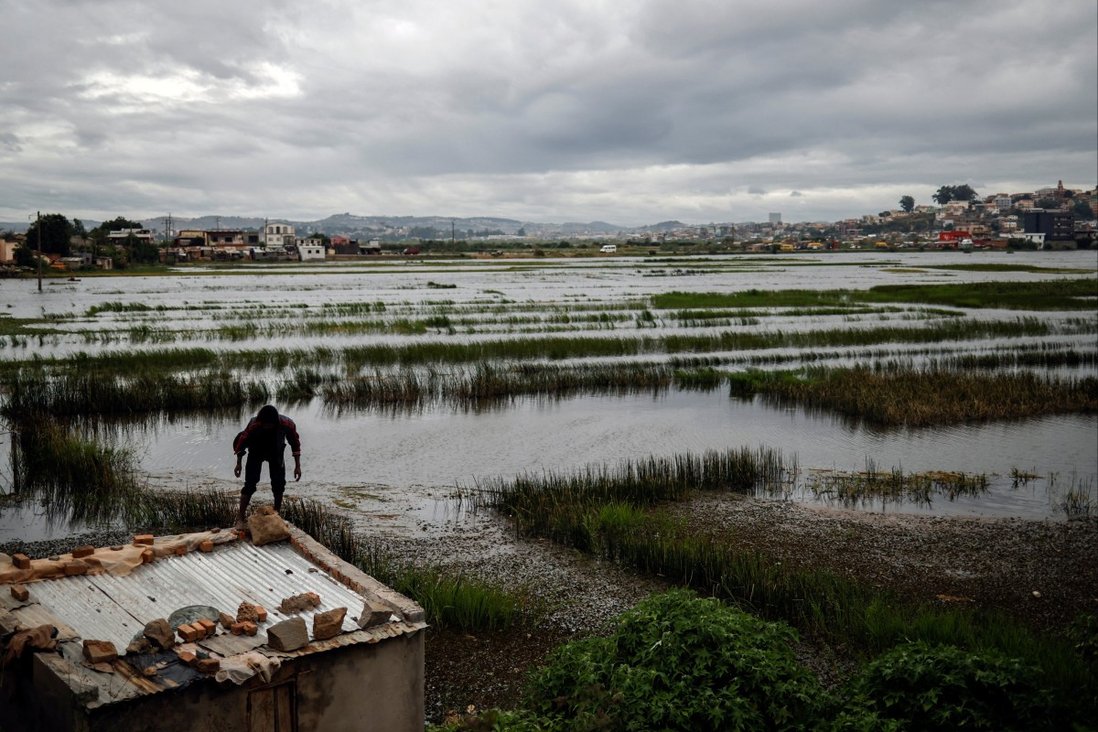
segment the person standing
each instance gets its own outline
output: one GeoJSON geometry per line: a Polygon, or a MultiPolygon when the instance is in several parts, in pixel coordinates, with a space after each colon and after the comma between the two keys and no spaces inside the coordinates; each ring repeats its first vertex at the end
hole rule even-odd
{"type": "Polygon", "coordinates": [[[274,405],[266,405],[250,420],[245,428],[234,438],[233,447],[236,458],[234,474],[237,478],[241,475],[243,455],[247,452],[248,458],[244,469],[245,481],[241,493],[237,527],[243,529],[246,525],[246,514],[249,503],[259,481],[263,462],[267,462],[275,510],[280,512],[286,481],[284,453],[288,442],[295,462],[294,473],[295,482],[301,479],[301,442],[295,423],[288,416],[280,415],[274,405]]]}

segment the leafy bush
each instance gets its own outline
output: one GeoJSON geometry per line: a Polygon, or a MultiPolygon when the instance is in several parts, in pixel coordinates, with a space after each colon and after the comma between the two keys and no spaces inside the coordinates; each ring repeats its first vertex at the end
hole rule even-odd
{"type": "Polygon", "coordinates": [[[813,677],[796,660],[791,649],[797,634],[785,624],[764,621],[712,599],[700,599],[690,591],[674,590],[649,598],[621,616],[616,632],[611,637],[586,639],[560,647],[531,682],[530,709],[542,717],[548,729],[665,730],[777,730],[814,728],[824,705],[824,694],[813,677]]]}
{"type": "Polygon", "coordinates": [[[991,652],[976,653],[949,646],[936,646],[915,642],[899,646],[872,661],[851,683],[847,711],[838,718],[837,729],[889,728],[889,720],[899,724],[897,729],[928,730],[1038,730],[1063,728],[1051,712],[1048,696],[1035,682],[1039,675],[1020,661],[991,652]]]}
{"type": "Polygon", "coordinates": [[[1089,664],[1095,664],[1098,660],[1098,616],[1091,614],[1081,614],[1073,622],[1069,630],[1069,636],[1077,653],[1089,664]]]}

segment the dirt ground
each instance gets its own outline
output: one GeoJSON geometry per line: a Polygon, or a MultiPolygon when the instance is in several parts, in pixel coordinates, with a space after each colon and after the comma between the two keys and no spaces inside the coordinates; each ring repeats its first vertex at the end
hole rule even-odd
{"type": "MultiPolygon", "coordinates": [[[[1058,632],[1081,612],[1098,613],[1098,518],[1071,521],[947,518],[823,509],[789,502],[764,501],[727,494],[709,494],[670,508],[702,531],[718,535],[729,543],[799,567],[823,568],[914,599],[998,609],[1043,632],[1058,632]]],[[[665,585],[658,581],[544,542],[518,540],[502,521],[481,518],[475,531],[406,547],[422,561],[435,562],[524,592],[543,602],[547,612],[537,627],[475,636],[431,629],[427,638],[427,714],[436,722],[446,713],[497,706],[510,707],[519,701],[527,672],[541,664],[550,650],[566,640],[607,631],[614,616],[665,585]]],[[[841,661],[829,650],[806,643],[796,652],[828,682],[841,680],[841,661]]]]}

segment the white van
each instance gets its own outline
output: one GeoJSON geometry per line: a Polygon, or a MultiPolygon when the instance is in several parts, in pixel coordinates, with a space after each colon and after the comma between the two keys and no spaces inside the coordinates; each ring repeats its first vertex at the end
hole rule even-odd
{"type": "Polygon", "coordinates": [[[610,244],[605,244],[600,249],[600,253],[616,253],[617,249],[616,245],[610,244]]]}

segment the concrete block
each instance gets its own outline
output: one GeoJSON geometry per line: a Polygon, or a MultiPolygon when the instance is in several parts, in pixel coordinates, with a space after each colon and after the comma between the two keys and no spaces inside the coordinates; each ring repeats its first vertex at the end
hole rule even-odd
{"type": "Polygon", "coordinates": [[[364,629],[388,622],[392,612],[391,608],[377,601],[373,600],[367,599],[359,616],[358,622],[358,626],[364,629]]]}
{"type": "Polygon", "coordinates": [[[347,611],[347,607],[341,607],[326,612],[318,613],[313,616],[313,636],[314,640],[322,640],[334,637],[342,632],[342,624],[347,611]]]}
{"type": "Polygon", "coordinates": [[[117,650],[112,642],[99,640],[83,640],[83,654],[85,659],[91,664],[112,662],[118,658],[117,650]]]}
{"type": "Polygon", "coordinates": [[[282,613],[289,613],[300,612],[320,606],[320,596],[310,591],[302,594],[292,596],[283,599],[280,604],[279,609],[282,613]]]}
{"type": "Polygon", "coordinates": [[[263,506],[248,518],[248,528],[251,534],[253,544],[259,546],[289,539],[289,532],[284,521],[270,506],[263,506]]]}
{"type": "Polygon", "coordinates": [[[285,652],[293,651],[303,647],[308,644],[308,633],[304,619],[295,617],[273,625],[267,629],[268,645],[273,649],[285,652]]]}
{"type": "Polygon", "coordinates": [[[175,634],[171,627],[165,619],[157,619],[146,624],[143,633],[144,637],[149,640],[152,645],[161,650],[167,650],[171,648],[175,645],[175,634]]]}
{"type": "Polygon", "coordinates": [[[27,601],[29,598],[29,592],[27,588],[22,585],[12,585],[10,589],[11,595],[16,601],[23,602],[27,601]]]}

